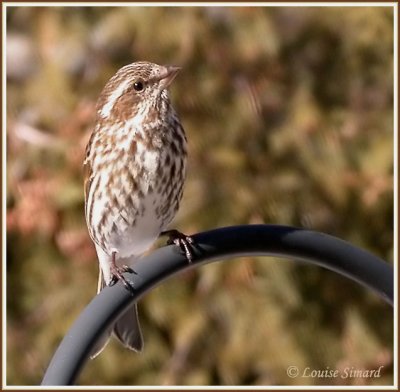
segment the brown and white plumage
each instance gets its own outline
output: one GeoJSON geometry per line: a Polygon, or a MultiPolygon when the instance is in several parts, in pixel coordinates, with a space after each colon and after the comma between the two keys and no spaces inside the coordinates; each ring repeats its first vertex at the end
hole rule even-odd
{"type": "MultiPolygon", "coordinates": [[[[114,279],[122,279],[123,265],[131,266],[135,259],[149,249],[177,212],[182,194],[186,168],[186,138],[178,117],[170,102],[167,89],[180,68],[169,66],[161,66],[146,62],[137,62],[121,68],[109,81],[104,88],[98,100],[96,124],[87,146],[84,164],[85,180],[85,214],[90,236],[95,244],[100,264],[101,280],[100,289],[105,284],[110,285],[114,279]]],[[[129,310],[119,319],[114,327],[114,333],[126,347],[140,352],[143,345],[136,309],[129,310]]],[[[108,340],[106,335],[102,342],[94,349],[93,356],[97,355],[108,340]]]]}

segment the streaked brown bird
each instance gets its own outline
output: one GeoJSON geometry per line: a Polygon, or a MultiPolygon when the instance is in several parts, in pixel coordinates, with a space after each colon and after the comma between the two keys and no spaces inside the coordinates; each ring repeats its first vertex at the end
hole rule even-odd
{"type": "MultiPolygon", "coordinates": [[[[90,236],[95,245],[100,265],[99,291],[106,285],[111,285],[120,279],[128,289],[129,285],[122,274],[130,269],[138,257],[148,250],[161,234],[169,235],[171,241],[183,248],[190,262],[191,255],[188,246],[192,239],[175,230],[165,230],[178,211],[185,179],[187,150],[185,133],[180,121],[170,101],[168,88],[181,68],[173,66],[162,66],[147,62],[137,62],[123,67],[109,80],[98,99],[96,124],[87,146],[84,164],[85,180],[85,215],[90,236]]],[[[92,352],[92,358],[99,354],[108,342],[111,332],[127,347],[140,352],[144,346],[138,319],[136,303],[117,320],[111,331],[104,334],[92,352]]]]}

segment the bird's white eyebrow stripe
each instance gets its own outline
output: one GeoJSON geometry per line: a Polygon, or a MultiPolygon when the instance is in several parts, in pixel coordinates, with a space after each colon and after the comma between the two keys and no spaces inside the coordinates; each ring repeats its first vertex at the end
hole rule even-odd
{"type": "Polygon", "coordinates": [[[114,90],[112,94],[108,96],[107,100],[105,104],[101,109],[99,113],[103,118],[105,118],[109,116],[115,104],[118,99],[124,92],[129,86],[131,82],[129,78],[124,80],[123,80],[120,84],[117,89],[114,90]]]}

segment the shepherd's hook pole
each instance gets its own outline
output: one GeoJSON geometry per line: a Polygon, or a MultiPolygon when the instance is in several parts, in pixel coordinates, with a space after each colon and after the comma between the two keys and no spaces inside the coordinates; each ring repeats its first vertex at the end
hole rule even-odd
{"type": "Polygon", "coordinates": [[[393,270],[391,266],[377,257],[340,239],[321,233],[293,227],[272,225],[249,225],[222,228],[200,233],[192,236],[195,242],[193,249],[194,261],[190,264],[177,246],[171,245],[159,249],[149,255],[138,260],[134,267],[134,273],[126,273],[125,277],[130,281],[135,289],[134,296],[119,283],[111,287],[107,287],[96,296],[81,314],[64,338],[53,357],[42,381],[42,385],[73,385],[88,358],[92,347],[103,331],[107,329],[127,307],[157,285],[178,272],[214,261],[243,256],[271,256],[309,262],[334,271],[356,281],[373,290],[387,302],[393,305],[393,270]]]}

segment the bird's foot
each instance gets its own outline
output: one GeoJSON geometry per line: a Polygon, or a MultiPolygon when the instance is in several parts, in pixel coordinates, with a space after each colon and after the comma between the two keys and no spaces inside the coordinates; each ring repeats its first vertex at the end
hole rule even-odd
{"type": "Polygon", "coordinates": [[[177,230],[174,229],[170,230],[164,231],[160,233],[160,236],[167,236],[169,237],[166,245],[170,245],[174,244],[180,248],[185,255],[189,263],[191,263],[193,259],[193,254],[191,249],[191,245],[195,243],[194,242],[193,238],[184,234],[177,230]]]}
{"type": "Polygon", "coordinates": [[[134,271],[129,267],[125,265],[121,266],[117,266],[114,262],[111,265],[111,276],[112,276],[111,280],[110,285],[113,285],[120,281],[122,282],[126,289],[132,293],[134,293],[134,289],[132,283],[127,281],[125,277],[123,275],[124,272],[134,273],[134,271]]]}

